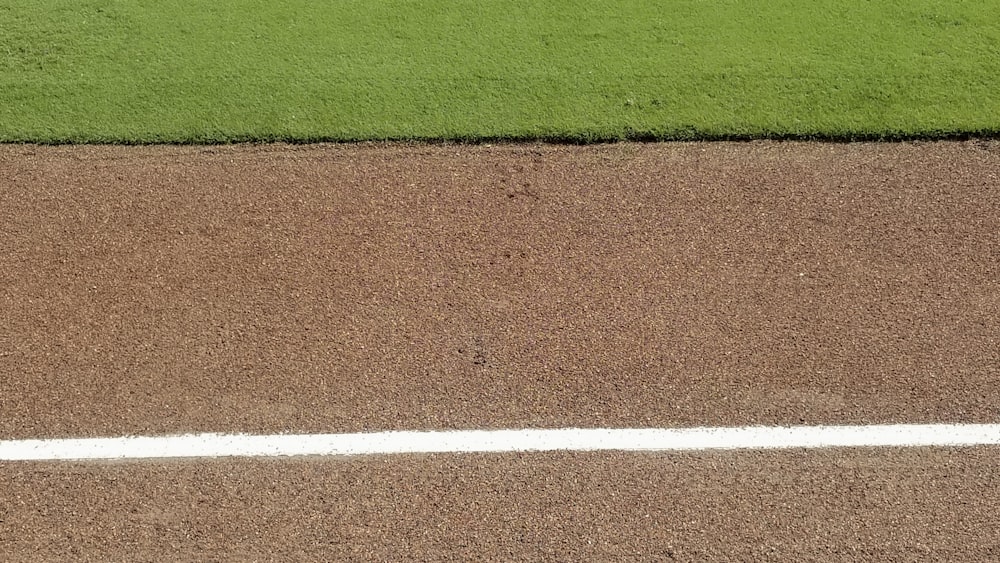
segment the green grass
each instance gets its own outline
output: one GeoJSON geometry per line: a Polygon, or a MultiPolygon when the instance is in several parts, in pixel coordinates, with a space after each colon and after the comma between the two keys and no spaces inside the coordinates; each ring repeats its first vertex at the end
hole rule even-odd
{"type": "Polygon", "coordinates": [[[1000,9],[991,1],[947,0],[280,0],[0,0],[0,142],[192,142],[414,139],[606,141],[624,139],[751,138],[819,138],[834,139],[996,136],[1000,131],[1000,9]]]}

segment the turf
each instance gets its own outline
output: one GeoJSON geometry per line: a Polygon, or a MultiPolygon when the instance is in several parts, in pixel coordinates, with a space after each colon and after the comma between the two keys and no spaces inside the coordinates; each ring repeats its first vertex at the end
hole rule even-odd
{"type": "Polygon", "coordinates": [[[0,0],[0,142],[192,142],[417,139],[602,141],[620,139],[754,138],[902,138],[998,135],[1000,125],[1000,13],[991,2],[952,0],[570,0],[211,0],[0,0]]]}

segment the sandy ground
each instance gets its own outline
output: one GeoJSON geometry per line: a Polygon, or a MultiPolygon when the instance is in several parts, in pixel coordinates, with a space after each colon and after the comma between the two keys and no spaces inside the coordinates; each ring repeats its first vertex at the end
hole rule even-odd
{"type": "MultiPolygon", "coordinates": [[[[1000,143],[965,142],[902,144],[715,143],[592,146],[405,146],[65,147],[0,146],[0,439],[209,431],[326,432],[393,429],[999,421],[1000,401],[1000,143]]],[[[997,560],[997,449],[984,448],[671,455],[410,456],[347,460],[0,465],[0,559],[258,559],[401,558],[716,560],[997,560]]]]}
{"type": "Polygon", "coordinates": [[[344,560],[751,561],[995,561],[1000,559],[1000,480],[996,449],[914,450],[758,453],[666,454],[555,454],[419,456],[329,460],[222,461],[122,464],[22,464],[0,467],[0,485],[6,498],[0,511],[0,555],[27,560],[344,560]]]}

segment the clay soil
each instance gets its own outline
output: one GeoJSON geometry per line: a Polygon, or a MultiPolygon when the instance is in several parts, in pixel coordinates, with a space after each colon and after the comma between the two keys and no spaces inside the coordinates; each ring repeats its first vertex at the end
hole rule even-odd
{"type": "MultiPolygon", "coordinates": [[[[188,147],[0,147],[0,439],[192,432],[328,432],[397,429],[937,422],[998,422],[1000,408],[1000,142],[975,141],[907,144],[733,143],[566,146],[352,145],[188,147]]],[[[998,560],[1000,492],[995,448],[652,455],[530,454],[99,464],[0,463],[0,560],[540,559],[559,560],[998,560]]]]}

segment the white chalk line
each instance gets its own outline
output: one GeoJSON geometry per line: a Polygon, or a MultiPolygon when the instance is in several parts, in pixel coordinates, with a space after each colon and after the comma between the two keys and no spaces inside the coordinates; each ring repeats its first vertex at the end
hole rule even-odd
{"type": "Polygon", "coordinates": [[[1000,445],[1000,424],[900,424],[852,426],[771,426],[731,427],[596,429],[567,428],[549,429],[404,431],[334,434],[294,434],[260,435],[208,433],[170,436],[133,436],[102,438],[0,440],[0,461],[118,460],[178,458],[276,457],[291,456],[354,456],[404,454],[535,452],[557,451],[580,452],[617,451],[650,452],[734,449],[755,450],[801,448],[873,447],[943,447],[1000,445]]]}

